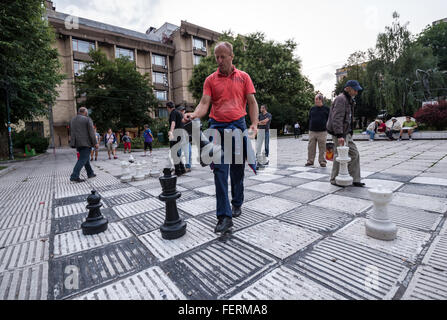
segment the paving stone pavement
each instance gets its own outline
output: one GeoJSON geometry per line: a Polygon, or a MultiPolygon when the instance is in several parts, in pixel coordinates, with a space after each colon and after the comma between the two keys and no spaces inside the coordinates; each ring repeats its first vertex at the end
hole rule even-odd
{"type": "Polygon", "coordinates": [[[277,166],[268,168],[254,175],[247,167],[245,181],[245,200],[242,216],[234,219],[233,233],[221,237],[213,233],[215,222],[215,193],[212,170],[195,165],[190,173],[178,178],[178,188],[182,193],[178,206],[180,214],[187,222],[187,235],[172,242],[162,239],[159,229],[164,220],[164,203],[156,198],[161,191],[158,177],[166,159],[167,149],[155,150],[152,157],[141,158],[142,152],[133,152],[136,160],[145,160],[150,164],[151,176],[143,181],[120,183],[120,162],[129,156],[119,152],[119,160],[106,160],[106,154],[101,151],[98,161],[92,163],[97,177],[78,184],[70,182],[68,178],[76,160],[73,149],[59,149],[36,160],[13,164],[14,169],[0,177],[0,300],[31,299],[331,299],[447,299],[447,141],[358,141],[363,180],[369,188],[381,185],[393,191],[394,197],[389,209],[391,218],[399,227],[396,241],[385,242],[366,237],[363,224],[373,211],[366,188],[341,188],[328,184],[332,163],[326,168],[304,166],[307,156],[307,142],[290,138],[277,140],[277,166]],[[86,199],[94,188],[102,197],[102,212],[109,220],[108,231],[94,236],[83,236],[80,227],[87,214],[86,199]]]}

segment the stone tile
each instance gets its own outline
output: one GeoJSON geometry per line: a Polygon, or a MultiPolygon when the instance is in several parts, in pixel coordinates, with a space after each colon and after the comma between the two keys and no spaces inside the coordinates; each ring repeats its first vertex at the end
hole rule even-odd
{"type": "Polygon", "coordinates": [[[0,230],[0,249],[7,246],[14,245],[24,242],[37,239],[44,238],[48,239],[50,233],[51,225],[51,221],[46,221],[33,224],[27,225],[11,229],[0,230]]]}
{"type": "Polygon", "coordinates": [[[289,170],[294,171],[305,172],[310,171],[316,168],[310,167],[302,167],[298,166],[296,167],[290,167],[286,169],[289,170]]]}
{"type": "Polygon", "coordinates": [[[177,204],[178,208],[190,215],[195,216],[205,213],[210,212],[216,212],[216,199],[217,198],[209,196],[211,197],[204,197],[197,199],[192,200],[183,202],[177,204]]]}
{"type": "MultiPolygon", "coordinates": [[[[428,232],[435,231],[442,219],[441,215],[414,208],[403,207],[392,205],[388,205],[388,211],[390,220],[395,223],[399,227],[403,227],[428,232]]],[[[373,207],[368,211],[367,218],[370,218],[373,214],[373,207]]]]}
{"type": "Polygon", "coordinates": [[[310,203],[312,205],[325,208],[331,209],[348,213],[355,215],[357,215],[363,212],[372,206],[372,202],[360,199],[353,198],[336,195],[330,195],[319,199],[310,203]]]}
{"type": "Polygon", "coordinates": [[[165,273],[160,267],[155,266],[123,279],[117,281],[104,287],[88,293],[75,299],[77,300],[185,300],[186,298],[180,290],[176,287],[165,273]]]}
{"type": "MultiPolygon", "coordinates": [[[[148,193],[153,196],[156,197],[158,197],[161,193],[162,195],[162,188],[160,187],[155,188],[143,189],[144,192],[148,193]]],[[[178,192],[183,192],[189,190],[181,186],[177,186],[176,188],[178,192]]]]}
{"type": "Polygon", "coordinates": [[[372,248],[392,255],[404,260],[408,260],[414,263],[421,252],[425,244],[429,241],[430,237],[429,233],[414,230],[401,227],[398,228],[397,237],[394,241],[384,241],[372,238],[366,235],[365,226],[366,219],[362,218],[358,218],[335,233],[334,236],[341,238],[350,240],[372,248]]]}
{"type": "Polygon", "coordinates": [[[306,205],[282,215],[278,216],[277,219],[285,221],[311,230],[316,231],[320,231],[329,232],[337,229],[352,220],[352,216],[338,211],[306,205]]]}
{"type": "Polygon", "coordinates": [[[410,181],[412,183],[423,184],[432,185],[447,186],[447,179],[438,178],[434,177],[417,177],[410,181]]]}
{"type": "Polygon", "coordinates": [[[409,194],[417,194],[436,197],[447,198],[447,187],[445,186],[435,185],[413,184],[406,184],[399,190],[402,192],[409,194]]]}
{"type": "Polygon", "coordinates": [[[286,266],[298,271],[305,276],[352,299],[361,300],[361,299],[374,300],[391,300],[395,295],[405,277],[409,270],[401,259],[388,255],[376,250],[349,240],[334,238],[332,237],[319,242],[316,246],[297,261],[286,266]]]}
{"type": "Polygon", "coordinates": [[[299,178],[304,179],[315,180],[327,177],[329,175],[323,174],[314,173],[308,172],[303,172],[301,173],[292,175],[291,177],[299,178]]]}
{"type": "Polygon", "coordinates": [[[42,263],[48,261],[49,257],[49,243],[48,239],[40,239],[36,240],[30,241],[19,244],[13,245],[0,249],[0,274],[5,271],[11,271],[20,268],[27,267],[33,265],[42,263]]]}
{"type": "Polygon", "coordinates": [[[307,179],[303,179],[290,177],[282,177],[284,178],[277,179],[271,182],[284,185],[291,186],[297,186],[308,183],[312,180],[307,179]]]}
{"type": "Polygon", "coordinates": [[[138,237],[143,244],[145,245],[154,256],[161,261],[165,261],[171,258],[186,252],[197,247],[215,239],[216,235],[213,233],[213,229],[195,219],[191,219],[187,221],[187,230],[184,236],[175,240],[166,240],[162,238],[160,230],[156,230],[147,234],[138,237]]]}
{"type": "Polygon", "coordinates": [[[370,201],[370,197],[368,192],[368,188],[362,188],[350,186],[351,187],[346,187],[334,193],[336,195],[348,197],[357,198],[366,200],[370,201]]]}
{"type": "Polygon", "coordinates": [[[48,292],[48,263],[45,262],[40,264],[2,273],[0,275],[0,300],[47,300],[48,292]]]}
{"type": "Polygon", "coordinates": [[[78,230],[56,235],[54,238],[54,257],[56,258],[99,247],[126,239],[132,236],[130,232],[119,222],[114,223],[109,223],[106,231],[102,233],[94,235],[83,235],[82,230],[78,230]]]}
{"type": "Polygon", "coordinates": [[[414,208],[441,213],[445,213],[447,210],[447,200],[445,199],[426,196],[410,194],[399,192],[395,193],[391,204],[413,208],[414,208]]]}
{"type": "Polygon", "coordinates": [[[303,249],[310,244],[320,239],[322,236],[317,233],[313,232],[288,223],[276,220],[270,220],[236,233],[235,236],[281,259],[284,259],[303,249]]]}
{"type": "Polygon", "coordinates": [[[290,188],[290,186],[286,186],[278,184],[272,183],[264,183],[256,185],[252,186],[246,188],[253,191],[255,191],[260,192],[266,194],[273,194],[290,188]]]}
{"type": "Polygon", "coordinates": [[[142,270],[146,268],[155,261],[154,257],[147,253],[147,249],[135,238],[130,238],[123,241],[99,248],[86,252],[81,252],[73,255],[51,260],[50,265],[50,282],[52,290],[50,294],[51,299],[55,299],[60,300],[80,293],[134,272],[142,270]],[[68,274],[72,274],[77,271],[78,283],[73,283],[73,287],[67,287],[65,283],[68,274]]]}
{"type": "Polygon", "coordinates": [[[274,270],[230,299],[231,300],[345,300],[345,297],[303,276],[297,272],[287,267],[282,266],[274,270]]]}
{"type": "MultiPolygon", "coordinates": [[[[81,228],[82,223],[85,222],[88,213],[84,213],[78,214],[53,220],[53,229],[55,234],[64,233],[77,230],[81,228]]],[[[114,211],[110,208],[106,208],[101,210],[102,215],[107,219],[109,223],[117,222],[117,221],[121,220],[114,211]]]]}
{"type": "MultiPolygon", "coordinates": [[[[248,227],[266,220],[271,219],[271,216],[260,213],[256,211],[250,209],[245,206],[242,207],[242,212],[241,216],[233,219],[233,231],[237,231],[248,227]]],[[[202,216],[197,219],[210,227],[210,229],[214,229],[217,223],[217,218],[215,213],[209,213],[202,216]]]]}
{"type": "Polygon", "coordinates": [[[309,183],[298,186],[299,189],[304,189],[316,191],[326,193],[332,193],[342,189],[342,188],[333,185],[327,182],[314,181],[309,183]]]}
{"type": "Polygon", "coordinates": [[[410,283],[407,289],[402,298],[402,300],[447,300],[447,272],[443,271],[437,270],[429,266],[420,266],[417,270],[410,283]]]}
{"type": "Polygon", "coordinates": [[[422,263],[430,266],[438,270],[447,271],[447,235],[441,235],[437,237],[432,243],[422,262],[422,263]]]}
{"type": "Polygon", "coordinates": [[[258,212],[272,216],[276,216],[294,209],[302,205],[299,203],[271,196],[268,196],[247,202],[244,206],[245,207],[258,212]]]}
{"type": "Polygon", "coordinates": [[[310,190],[295,188],[294,188],[275,194],[275,196],[284,199],[294,201],[301,203],[307,203],[321,197],[325,196],[325,193],[310,190]]]}
{"type": "Polygon", "coordinates": [[[378,186],[382,186],[383,188],[392,191],[396,191],[404,184],[399,182],[386,180],[372,179],[363,179],[362,182],[365,183],[367,188],[377,188],[378,186]]]}
{"type": "Polygon", "coordinates": [[[276,262],[272,257],[258,250],[239,241],[231,239],[225,242],[215,241],[204,247],[199,250],[195,250],[180,258],[171,260],[168,264],[164,265],[163,269],[169,272],[169,276],[184,293],[192,300],[226,299],[232,296],[236,289],[249,283],[253,280],[252,279],[264,273],[272,267],[276,262]]]}
{"type": "Polygon", "coordinates": [[[258,180],[256,181],[266,182],[281,178],[284,176],[272,174],[267,174],[267,173],[265,174],[259,174],[251,177],[248,179],[258,180]]]}
{"type": "Polygon", "coordinates": [[[122,195],[103,199],[103,203],[107,203],[108,206],[112,207],[114,206],[118,206],[131,203],[135,203],[137,202],[151,197],[146,193],[140,190],[137,192],[124,194],[122,195]]]}
{"type": "Polygon", "coordinates": [[[146,212],[164,207],[165,205],[164,203],[156,198],[151,198],[138,201],[117,206],[113,208],[117,215],[122,218],[126,218],[129,217],[146,212]]]}

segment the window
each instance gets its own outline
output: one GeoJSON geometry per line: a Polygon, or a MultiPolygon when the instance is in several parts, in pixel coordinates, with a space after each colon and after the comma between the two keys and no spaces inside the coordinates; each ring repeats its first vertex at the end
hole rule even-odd
{"type": "Polygon", "coordinates": [[[167,67],[166,61],[166,57],[164,56],[162,56],[154,54],[152,56],[152,64],[155,65],[165,67],[167,67]]]}
{"type": "Polygon", "coordinates": [[[86,41],[73,38],[72,41],[73,47],[73,51],[75,51],[85,53],[89,53],[90,49],[95,49],[95,43],[93,42],[86,41]]]}
{"type": "Polygon", "coordinates": [[[202,58],[202,56],[196,55],[194,55],[194,65],[198,65],[200,62],[202,58]]]}
{"type": "Polygon", "coordinates": [[[165,108],[159,108],[158,111],[158,117],[161,118],[168,118],[169,114],[168,110],[165,108]]]}
{"type": "Polygon", "coordinates": [[[206,45],[205,40],[199,39],[201,38],[195,38],[194,36],[193,41],[193,47],[197,50],[206,51],[206,45]]]}
{"type": "Polygon", "coordinates": [[[75,76],[79,76],[82,75],[82,71],[86,66],[87,65],[86,63],[81,61],[76,61],[75,59],[74,64],[74,74],[75,76]]]}
{"type": "Polygon", "coordinates": [[[162,91],[156,90],[155,93],[156,98],[161,101],[167,101],[167,91],[162,91]]]}
{"type": "Polygon", "coordinates": [[[154,72],[152,74],[152,79],[153,83],[162,84],[166,86],[168,86],[167,74],[166,73],[154,72]]]}
{"type": "Polygon", "coordinates": [[[117,47],[116,48],[116,52],[115,57],[118,58],[123,57],[127,57],[131,60],[133,61],[134,59],[134,52],[133,50],[117,47]]]}

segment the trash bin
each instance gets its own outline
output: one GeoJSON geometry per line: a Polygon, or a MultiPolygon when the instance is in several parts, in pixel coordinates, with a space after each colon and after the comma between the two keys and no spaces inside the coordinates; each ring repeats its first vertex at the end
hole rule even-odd
{"type": "Polygon", "coordinates": [[[157,134],[157,138],[160,143],[164,143],[165,141],[164,142],[164,137],[162,132],[160,132],[157,134]]]}

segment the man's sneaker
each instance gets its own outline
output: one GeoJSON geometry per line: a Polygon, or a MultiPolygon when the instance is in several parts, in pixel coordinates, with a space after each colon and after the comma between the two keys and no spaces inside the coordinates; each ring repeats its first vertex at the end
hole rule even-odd
{"type": "Polygon", "coordinates": [[[70,177],[70,181],[79,183],[84,182],[86,181],[83,179],[78,178],[74,179],[71,179],[70,177]]]}
{"type": "Polygon", "coordinates": [[[239,217],[240,216],[242,212],[241,207],[233,206],[232,206],[232,217],[235,218],[239,217]]]}
{"type": "Polygon", "coordinates": [[[217,233],[223,233],[229,230],[233,225],[232,218],[226,216],[224,217],[219,217],[219,220],[215,228],[214,232],[217,233]]]}
{"type": "Polygon", "coordinates": [[[326,167],[326,163],[321,163],[320,166],[322,167],[326,167]]]}
{"type": "Polygon", "coordinates": [[[358,187],[364,187],[365,185],[365,183],[357,182],[355,182],[354,181],[353,186],[358,187]]]}
{"type": "Polygon", "coordinates": [[[414,139],[410,138],[408,139],[411,141],[414,139]]]}
{"type": "Polygon", "coordinates": [[[399,138],[398,141],[402,141],[402,138],[399,138]]]}
{"type": "Polygon", "coordinates": [[[311,163],[307,162],[305,165],[305,167],[313,166],[313,163],[311,163]]]}
{"type": "Polygon", "coordinates": [[[88,176],[88,180],[89,179],[93,178],[97,176],[98,175],[94,174],[90,176],[88,176]]]}

